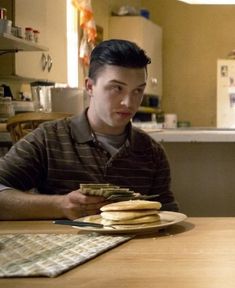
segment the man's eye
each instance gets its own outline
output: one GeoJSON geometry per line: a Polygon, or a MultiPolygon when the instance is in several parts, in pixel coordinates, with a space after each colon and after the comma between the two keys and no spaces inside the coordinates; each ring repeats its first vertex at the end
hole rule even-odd
{"type": "Polygon", "coordinates": [[[137,88],[139,89],[135,89],[134,92],[136,94],[143,94],[144,93],[144,89],[142,88],[137,88]]]}
{"type": "Polygon", "coordinates": [[[122,91],[122,87],[120,86],[115,85],[117,86],[112,86],[111,89],[116,92],[121,92],[122,91]]]}

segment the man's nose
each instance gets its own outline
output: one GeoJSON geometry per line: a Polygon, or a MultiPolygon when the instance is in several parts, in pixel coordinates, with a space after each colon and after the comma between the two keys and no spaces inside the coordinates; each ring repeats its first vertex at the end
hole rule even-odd
{"type": "Polygon", "coordinates": [[[131,100],[132,102],[130,93],[125,93],[125,94],[122,99],[121,104],[127,106],[125,107],[130,107],[131,105],[131,100]]]}

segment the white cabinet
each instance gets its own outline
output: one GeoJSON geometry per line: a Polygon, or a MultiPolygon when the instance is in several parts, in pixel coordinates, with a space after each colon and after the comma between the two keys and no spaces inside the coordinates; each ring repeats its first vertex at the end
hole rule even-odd
{"type": "MultiPolygon", "coordinates": [[[[8,66],[7,71],[0,71],[0,74],[4,76],[19,76],[25,78],[31,78],[52,81],[62,83],[67,83],[67,41],[66,8],[66,0],[42,0],[38,1],[26,0],[16,0],[12,3],[15,3],[15,25],[23,28],[28,27],[32,27],[32,28],[40,31],[38,44],[47,47],[49,51],[37,52],[18,52],[11,56],[7,55],[8,66]],[[43,65],[45,65],[45,69],[43,69],[43,65]]],[[[1,59],[6,56],[4,55],[0,57],[0,61],[5,61],[1,59]]]]}
{"type": "Polygon", "coordinates": [[[111,16],[109,23],[109,38],[123,39],[133,41],[146,51],[147,55],[151,58],[151,63],[148,67],[148,80],[146,89],[145,93],[151,95],[155,95],[161,98],[162,96],[162,28],[149,20],[141,16],[111,16]]]}

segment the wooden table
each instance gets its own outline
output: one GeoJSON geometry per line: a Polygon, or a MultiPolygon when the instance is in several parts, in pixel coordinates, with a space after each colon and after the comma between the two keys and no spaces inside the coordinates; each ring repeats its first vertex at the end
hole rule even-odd
{"type": "MultiPolygon", "coordinates": [[[[235,287],[235,218],[188,218],[186,221],[170,227],[165,232],[139,236],[59,276],[55,278],[48,278],[44,277],[34,278],[28,278],[0,279],[0,287],[35,288],[55,288],[71,288],[94,288],[99,287],[106,288],[120,288],[124,287],[133,288],[146,288],[151,287],[168,288],[172,287],[177,288],[222,288],[235,287]]],[[[50,221],[0,221],[0,234],[13,233],[80,233],[79,230],[67,226],[55,225],[50,221]]]]}

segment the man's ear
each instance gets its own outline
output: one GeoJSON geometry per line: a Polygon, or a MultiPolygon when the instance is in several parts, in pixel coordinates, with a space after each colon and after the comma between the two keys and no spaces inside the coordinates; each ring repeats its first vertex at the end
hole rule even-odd
{"type": "Polygon", "coordinates": [[[92,79],[87,77],[85,80],[85,86],[87,93],[91,96],[92,96],[93,88],[93,80],[92,79]]]}

